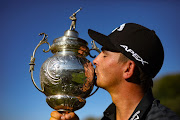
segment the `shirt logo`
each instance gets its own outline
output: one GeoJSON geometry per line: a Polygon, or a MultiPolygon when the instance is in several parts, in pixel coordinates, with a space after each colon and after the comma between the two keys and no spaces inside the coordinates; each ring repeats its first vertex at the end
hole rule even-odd
{"type": "Polygon", "coordinates": [[[124,48],[126,52],[130,52],[132,55],[136,60],[141,62],[143,66],[145,63],[148,64],[149,64],[149,63],[145,61],[136,53],[131,49],[128,49],[128,46],[124,45],[119,45],[124,48]]]}
{"type": "Polygon", "coordinates": [[[125,22],[124,24],[120,25],[120,27],[115,28],[112,32],[116,31],[114,30],[121,31],[124,29],[125,25],[125,22]]]}
{"type": "Polygon", "coordinates": [[[138,114],[140,114],[140,111],[137,111],[132,117],[130,120],[139,120],[139,118],[138,114]]]}

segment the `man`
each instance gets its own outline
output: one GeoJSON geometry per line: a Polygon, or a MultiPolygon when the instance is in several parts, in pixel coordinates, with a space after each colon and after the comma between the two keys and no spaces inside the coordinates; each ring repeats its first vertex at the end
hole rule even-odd
{"type": "MultiPolygon", "coordinates": [[[[164,51],[161,42],[155,32],[143,26],[133,23],[126,23],[128,24],[123,24],[119,27],[113,30],[111,34],[107,36],[92,30],[88,31],[90,37],[101,45],[102,45],[102,52],[95,58],[93,62],[96,67],[95,72],[97,76],[97,85],[102,88],[106,90],[110,93],[113,102],[107,109],[104,113],[102,120],[178,120],[179,118],[169,109],[159,103],[159,101],[153,98],[152,92],[151,87],[152,89],[153,83],[152,78],[154,78],[161,68],[163,63],[164,57],[164,51]]],[[[51,120],[57,120],[64,119],[78,120],[77,115],[72,112],[64,115],[55,111],[51,113],[51,120]]]]}
{"type": "Polygon", "coordinates": [[[72,20],[71,27],[70,25],[70,30],[75,30],[76,26],[76,22],[77,18],[76,17],[76,13],[72,13],[74,14],[68,18],[71,20],[72,20]]]}

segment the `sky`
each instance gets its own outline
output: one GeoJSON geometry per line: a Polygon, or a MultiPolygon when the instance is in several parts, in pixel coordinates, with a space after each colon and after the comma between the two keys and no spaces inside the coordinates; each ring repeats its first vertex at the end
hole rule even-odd
{"type": "MultiPolygon", "coordinates": [[[[48,106],[46,102],[46,96],[37,90],[32,83],[29,71],[29,62],[34,49],[42,38],[43,37],[37,35],[44,31],[48,36],[48,42],[52,45],[53,40],[64,35],[64,31],[68,30],[71,23],[69,16],[73,14],[80,7],[84,8],[77,14],[77,24],[76,29],[79,33],[79,37],[85,40],[89,43],[88,47],[91,48],[91,39],[88,35],[88,29],[93,29],[106,35],[110,34],[112,30],[122,24],[131,22],[140,24],[156,31],[156,33],[159,37],[164,47],[165,57],[163,67],[155,79],[159,78],[165,75],[170,74],[180,73],[180,57],[179,53],[180,49],[179,45],[180,35],[179,37],[180,19],[180,2],[177,0],[125,0],[127,1],[119,0],[0,0],[0,37],[1,45],[0,49],[1,55],[0,64],[1,62],[0,77],[0,112],[1,120],[49,120],[50,113],[54,110],[48,106]]],[[[110,95],[105,90],[101,89],[92,96],[86,99],[87,101],[86,105],[75,113],[79,116],[81,120],[88,116],[101,117],[103,112],[112,101],[110,95]]],[[[43,45],[37,49],[35,57],[36,58],[35,65],[34,77],[37,84],[40,88],[39,71],[42,64],[47,58],[53,55],[51,52],[43,54],[42,49],[48,49],[47,45],[43,45]]],[[[91,62],[94,59],[87,57],[91,62]]],[[[98,55],[98,53],[94,52],[92,54],[98,55]]],[[[99,48],[102,47],[98,45],[99,48]]]]}

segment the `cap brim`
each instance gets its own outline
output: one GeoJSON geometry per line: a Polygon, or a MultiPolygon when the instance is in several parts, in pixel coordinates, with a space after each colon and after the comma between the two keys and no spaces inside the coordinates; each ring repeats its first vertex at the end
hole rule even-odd
{"type": "Polygon", "coordinates": [[[91,38],[101,45],[108,50],[113,51],[117,51],[114,49],[115,47],[111,42],[111,41],[108,36],[105,35],[90,29],[88,29],[88,33],[91,38]]]}

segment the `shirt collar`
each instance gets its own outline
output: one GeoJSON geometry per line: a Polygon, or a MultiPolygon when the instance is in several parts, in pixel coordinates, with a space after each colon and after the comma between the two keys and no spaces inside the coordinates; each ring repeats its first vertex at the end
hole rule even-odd
{"type": "Polygon", "coordinates": [[[111,120],[115,120],[116,116],[116,107],[114,103],[113,103],[111,104],[110,104],[108,108],[104,111],[104,116],[110,119],[111,120]]]}
{"type": "MultiPolygon", "coordinates": [[[[142,99],[138,105],[129,119],[130,120],[143,120],[144,116],[145,117],[149,110],[154,100],[153,93],[152,95],[152,91],[153,90],[149,89],[142,99]]],[[[104,111],[104,115],[110,119],[111,120],[115,120],[116,118],[116,107],[114,103],[113,103],[104,111]]]]}
{"type": "Polygon", "coordinates": [[[153,93],[152,95],[152,91],[153,90],[149,89],[142,99],[138,105],[129,119],[130,120],[143,120],[143,119],[146,115],[150,108],[154,100],[153,93]]]}

